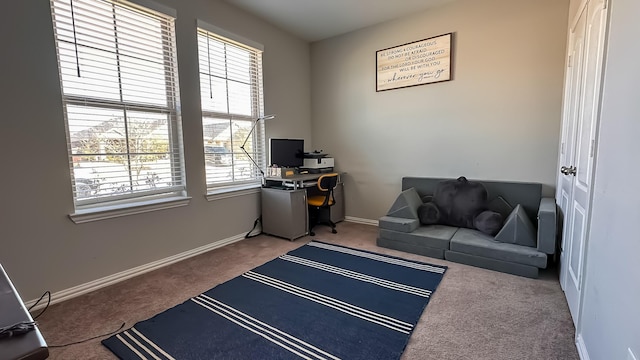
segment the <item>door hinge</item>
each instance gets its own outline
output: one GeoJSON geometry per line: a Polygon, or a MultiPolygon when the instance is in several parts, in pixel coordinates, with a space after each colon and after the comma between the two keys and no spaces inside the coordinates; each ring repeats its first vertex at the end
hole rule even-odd
{"type": "Polygon", "coordinates": [[[604,0],[603,5],[603,9],[607,9],[608,8],[608,4],[609,0],[604,0]]]}
{"type": "Polygon", "coordinates": [[[565,143],[563,141],[561,144],[561,154],[564,154],[565,150],[564,151],[565,147],[565,143]]]}
{"type": "Polygon", "coordinates": [[[592,157],[593,159],[595,152],[595,139],[593,139],[591,140],[590,157],[592,157]]]}
{"type": "Polygon", "coordinates": [[[572,55],[569,55],[568,60],[567,67],[570,68],[572,67],[572,55]]]}

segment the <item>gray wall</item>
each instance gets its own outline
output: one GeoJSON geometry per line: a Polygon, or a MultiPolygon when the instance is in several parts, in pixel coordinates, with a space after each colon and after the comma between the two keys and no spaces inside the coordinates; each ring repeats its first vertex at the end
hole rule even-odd
{"type": "Polygon", "coordinates": [[[34,299],[46,290],[59,291],[249,231],[259,211],[259,194],[250,195],[209,202],[205,198],[204,161],[203,152],[195,27],[197,17],[219,27],[264,45],[265,112],[278,114],[278,118],[266,124],[268,137],[295,136],[310,139],[310,64],[309,45],[223,2],[208,0],[155,0],[178,10],[177,32],[179,75],[182,104],[188,194],[193,197],[189,206],[77,225],[71,222],[66,215],[74,212],[52,24],[49,0],[13,0],[5,4],[0,19],[2,54],[0,58],[2,113],[0,124],[1,169],[0,186],[2,193],[0,204],[0,261],[10,275],[24,300],[34,299]]]}
{"type": "Polygon", "coordinates": [[[562,90],[569,0],[460,0],[428,11],[316,43],[311,45],[312,125],[313,147],[335,155],[337,168],[348,173],[345,177],[346,214],[355,218],[376,219],[385,213],[399,191],[401,176],[457,177],[463,175],[469,178],[542,182],[545,194],[553,197],[561,115],[562,90]],[[454,81],[376,93],[375,51],[454,31],[453,64],[454,81]]]}
{"type": "Polygon", "coordinates": [[[636,39],[640,31],[640,3],[636,0],[612,0],[610,7],[610,29],[603,85],[603,93],[591,220],[586,259],[585,283],[583,289],[582,314],[578,330],[581,334],[590,359],[628,359],[626,350],[630,347],[640,360],[640,272],[638,265],[640,253],[640,237],[638,231],[640,188],[636,184],[640,171],[637,165],[640,148],[638,137],[640,133],[640,104],[637,99],[640,92],[640,42],[636,39]]]}

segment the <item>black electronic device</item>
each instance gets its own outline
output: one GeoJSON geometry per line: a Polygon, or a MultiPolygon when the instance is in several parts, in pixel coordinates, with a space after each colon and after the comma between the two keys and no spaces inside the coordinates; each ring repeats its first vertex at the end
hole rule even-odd
{"type": "Polygon", "coordinates": [[[272,166],[295,168],[303,167],[304,162],[304,139],[278,139],[272,138],[270,141],[270,156],[272,166]]]}
{"type": "Polygon", "coordinates": [[[326,154],[321,151],[323,150],[315,150],[312,152],[305,152],[304,154],[304,158],[305,158],[317,159],[326,157],[330,154],[326,154]]]}

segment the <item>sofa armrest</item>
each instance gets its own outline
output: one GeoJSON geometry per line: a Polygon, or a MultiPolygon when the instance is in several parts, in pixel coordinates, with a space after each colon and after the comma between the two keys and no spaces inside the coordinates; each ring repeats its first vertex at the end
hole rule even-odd
{"type": "Polygon", "coordinates": [[[554,198],[547,197],[543,197],[540,202],[540,205],[538,211],[538,221],[537,248],[538,250],[547,254],[554,254],[556,250],[556,240],[557,218],[557,208],[554,198]]]}

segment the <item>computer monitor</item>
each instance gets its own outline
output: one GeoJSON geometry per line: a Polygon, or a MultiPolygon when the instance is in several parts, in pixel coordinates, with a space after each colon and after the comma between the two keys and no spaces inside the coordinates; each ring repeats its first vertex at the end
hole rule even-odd
{"type": "Polygon", "coordinates": [[[277,139],[271,138],[270,143],[271,165],[275,165],[281,167],[302,167],[304,163],[304,139],[277,139]]]}

